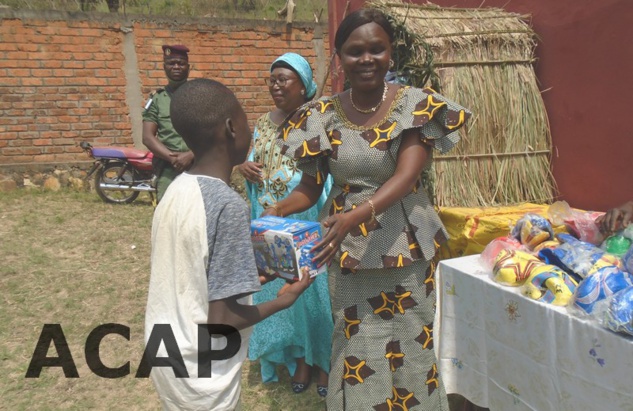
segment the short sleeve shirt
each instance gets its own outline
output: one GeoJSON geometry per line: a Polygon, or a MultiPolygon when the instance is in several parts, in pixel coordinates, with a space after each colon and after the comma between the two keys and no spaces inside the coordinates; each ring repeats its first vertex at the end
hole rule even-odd
{"type": "MultiPolygon", "coordinates": [[[[395,173],[403,131],[415,128],[423,142],[441,152],[449,151],[460,139],[457,130],[463,126],[471,114],[467,109],[429,89],[402,87],[398,92],[386,116],[376,124],[365,127],[355,125],[347,119],[338,96],[328,97],[304,105],[281,126],[277,141],[283,153],[296,159],[298,168],[316,178],[317,183],[322,183],[329,173],[333,178],[334,184],[319,218],[350,211],[366,202],[395,173]]],[[[372,220],[363,223],[351,230],[340,245],[340,266],[344,270],[406,267],[419,259],[430,260],[435,254],[437,244],[443,242],[448,235],[419,180],[410,193],[372,220]]]]}
{"type": "Polygon", "coordinates": [[[159,89],[149,100],[143,113],[143,121],[151,122],[157,124],[158,128],[157,138],[170,150],[174,152],[183,152],[190,151],[183,139],[175,130],[172,124],[170,113],[171,93],[166,89],[159,89]]]}
{"type": "MultiPolygon", "coordinates": [[[[146,343],[155,324],[169,324],[177,342],[189,375],[189,378],[176,378],[170,367],[154,367],[150,374],[165,409],[200,409],[233,410],[239,397],[242,362],[245,358],[251,329],[240,330],[241,346],[239,352],[231,358],[212,362],[212,378],[198,378],[198,325],[207,323],[209,302],[234,296],[241,296],[240,303],[249,304],[251,300],[250,294],[261,290],[250,238],[250,211],[244,200],[220,179],[183,173],[176,178],[155,210],[152,229],[151,273],[145,321],[145,337],[146,343]]],[[[213,349],[221,349],[225,343],[212,340],[213,349]]],[[[157,356],[167,356],[161,347],[157,356]]]]}

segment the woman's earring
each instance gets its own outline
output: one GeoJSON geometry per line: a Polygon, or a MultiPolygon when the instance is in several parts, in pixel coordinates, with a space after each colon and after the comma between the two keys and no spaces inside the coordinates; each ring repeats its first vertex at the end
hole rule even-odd
{"type": "Polygon", "coordinates": [[[305,95],[305,90],[301,90],[300,93],[302,96],[305,95]]]}
{"type": "Polygon", "coordinates": [[[391,58],[389,61],[389,67],[390,69],[393,68],[394,64],[394,62],[391,58]]]}

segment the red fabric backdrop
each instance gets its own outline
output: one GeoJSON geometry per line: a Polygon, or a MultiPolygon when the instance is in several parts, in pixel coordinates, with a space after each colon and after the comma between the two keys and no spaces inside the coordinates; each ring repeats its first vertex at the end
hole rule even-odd
{"type": "MultiPolygon", "coordinates": [[[[633,37],[633,3],[629,0],[532,0],[528,2],[515,0],[433,0],[433,3],[445,7],[499,7],[508,11],[532,15],[532,25],[539,38],[539,44],[536,50],[538,61],[535,66],[550,121],[554,149],[552,165],[560,197],[574,207],[596,210],[605,210],[633,198],[633,127],[629,122],[633,115],[629,112],[633,89],[633,47],[630,42],[633,37]]],[[[348,0],[329,0],[330,32],[331,45],[337,27],[344,13],[348,0]]],[[[363,6],[363,0],[350,0],[350,11],[363,6]]],[[[413,0],[412,3],[426,3],[413,0]]]]}

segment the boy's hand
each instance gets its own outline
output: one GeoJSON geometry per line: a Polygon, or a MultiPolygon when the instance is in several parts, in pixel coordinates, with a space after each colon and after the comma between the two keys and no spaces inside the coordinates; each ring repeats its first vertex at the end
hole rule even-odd
{"type": "Polygon", "coordinates": [[[260,284],[263,285],[277,278],[276,276],[269,274],[262,270],[258,268],[258,272],[260,284]]]}
{"type": "Polygon", "coordinates": [[[298,298],[312,283],[314,279],[310,277],[308,267],[305,266],[301,268],[303,275],[301,280],[291,283],[287,283],[281,288],[277,294],[277,297],[279,297],[287,295],[291,300],[291,304],[295,302],[298,298]]]}

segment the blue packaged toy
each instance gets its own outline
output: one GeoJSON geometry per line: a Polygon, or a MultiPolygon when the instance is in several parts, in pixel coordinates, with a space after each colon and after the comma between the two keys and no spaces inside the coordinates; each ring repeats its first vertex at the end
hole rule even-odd
{"type": "Polygon", "coordinates": [[[325,265],[319,268],[312,261],[313,256],[310,250],[321,238],[320,223],[272,216],[266,216],[251,221],[251,238],[254,250],[256,264],[259,269],[271,275],[275,275],[285,279],[295,281],[301,279],[303,275],[301,267],[307,267],[311,278],[327,270],[325,265]]]}

